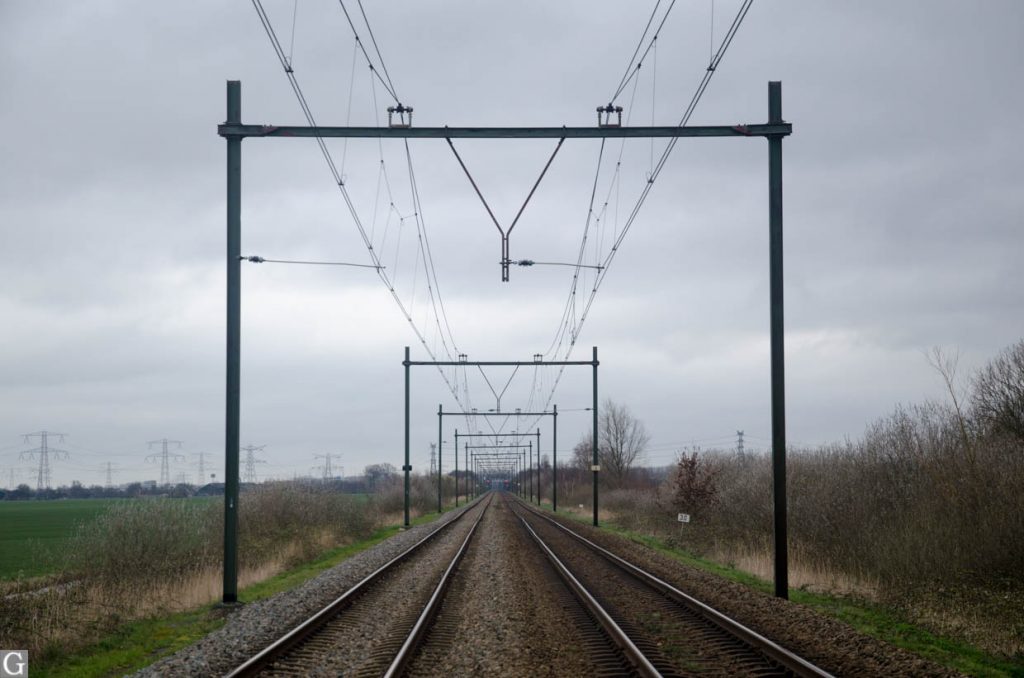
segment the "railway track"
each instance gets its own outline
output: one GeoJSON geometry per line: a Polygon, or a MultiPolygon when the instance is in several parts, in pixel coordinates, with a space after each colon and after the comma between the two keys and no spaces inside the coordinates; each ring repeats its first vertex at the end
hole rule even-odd
{"type": "Polygon", "coordinates": [[[832,675],[664,581],[592,542],[518,499],[512,499],[518,516],[539,547],[543,549],[569,586],[583,598],[589,598],[587,605],[628,659],[638,676],[710,675],[805,676],[821,677],[832,675]]]}
{"type": "MultiPolygon", "coordinates": [[[[820,669],[562,526],[535,509],[507,495],[488,494],[466,509],[460,517],[437,529],[361,581],[330,604],[231,672],[228,676],[279,675],[427,676],[487,673],[553,675],[583,674],[612,676],[753,675],[828,676],[820,669]],[[572,670],[542,661],[533,671],[499,657],[493,666],[460,662],[482,635],[502,635],[500,630],[479,626],[467,637],[466,620],[481,614],[480,592],[469,583],[482,567],[495,560],[494,544],[503,541],[505,560],[511,550],[520,560],[515,567],[523,569],[520,585],[529,580],[531,604],[527,618],[558,618],[552,625],[565,631],[565,639],[544,638],[549,656],[576,651],[582,657],[572,670]],[[491,520],[486,530],[477,530],[488,513],[491,520]],[[459,565],[472,548],[469,567],[459,565]]],[[[545,652],[513,632],[508,644],[490,652],[526,653],[536,660],[545,652]]]]}
{"type": "Polygon", "coordinates": [[[425,624],[419,620],[425,601],[439,601],[454,569],[493,497],[487,495],[465,508],[459,517],[444,524],[361,580],[342,595],[229,673],[232,678],[258,675],[268,676],[349,675],[381,676],[390,671],[395,655],[403,647],[401,639],[425,624]]]}

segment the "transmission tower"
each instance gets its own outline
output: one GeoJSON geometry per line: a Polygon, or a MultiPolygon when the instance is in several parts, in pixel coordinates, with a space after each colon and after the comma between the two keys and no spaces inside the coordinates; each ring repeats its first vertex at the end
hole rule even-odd
{"type": "Polygon", "coordinates": [[[148,444],[151,449],[153,445],[161,444],[161,451],[147,456],[147,461],[155,461],[159,459],[161,464],[160,481],[160,486],[168,486],[170,483],[170,476],[169,461],[173,458],[174,461],[183,461],[185,457],[179,454],[174,454],[169,452],[169,446],[173,445],[180,448],[182,444],[181,441],[162,439],[161,440],[151,441],[148,444]]]}
{"type": "Polygon", "coordinates": [[[105,465],[105,488],[113,488],[112,476],[120,472],[118,469],[114,469],[111,462],[107,462],[105,465]]]}
{"type": "Polygon", "coordinates": [[[206,484],[205,459],[205,452],[200,452],[193,455],[194,457],[198,457],[198,485],[202,486],[206,484]]]}
{"type": "Polygon", "coordinates": [[[315,459],[324,459],[325,461],[322,466],[314,466],[313,469],[320,469],[322,472],[322,478],[325,482],[333,479],[334,475],[332,467],[332,459],[336,459],[340,460],[342,455],[338,454],[328,454],[324,455],[315,455],[315,459]]]}
{"type": "Polygon", "coordinates": [[[739,457],[742,458],[744,455],[744,431],[740,430],[737,430],[737,452],[739,457]]]}
{"type": "Polygon", "coordinates": [[[245,471],[242,479],[243,482],[256,483],[257,481],[255,466],[258,463],[266,463],[265,460],[255,458],[255,452],[265,449],[265,445],[261,446],[254,446],[250,445],[245,447],[241,447],[240,450],[246,452],[245,461],[245,471]]]}
{"type": "Polygon", "coordinates": [[[37,490],[50,489],[52,477],[50,463],[50,454],[56,460],[66,460],[70,458],[68,451],[49,447],[48,436],[57,436],[62,443],[66,434],[43,431],[33,433],[25,434],[25,443],[29,442],[31,438],[36,437],[40,438],[40,446],[32,450],[22,452],[19,458],[33,460],[38,459],[39,463],[37,481],[37,490]]]}

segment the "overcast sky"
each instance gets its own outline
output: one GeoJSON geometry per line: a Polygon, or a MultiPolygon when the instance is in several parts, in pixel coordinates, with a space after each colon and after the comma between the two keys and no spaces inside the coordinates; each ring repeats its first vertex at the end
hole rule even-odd
{"type": "MultiPolygon", "coordinates": [[[[171,474],[196,478],[198,453],[205,453],[207,473],[224,474],[225,142],[215,132],[225,115],[225,80],[241,80],[243,122],[306,124],[253,5],[249,3],[9,2],[0,4],[0,272],[0,486],[37,480],[22,433],[62,432],[70,460],[53,460],[54,482],[103,483],[108,461],[118,482],[159,477],[146,442],[166,438],[184,442],[171,474]]],[[[795,132],[784,141],[787,423],[791,443],[814,444],[856,437],[897,404],[942,397],[941,383],[922,355],[932,345],[958,351],[964,374],[1023,336],[1024,148],[1017,129],[1024,102],[1024,6],[1018,1],[817,3],[761,0],[753,6],[689,123],[698,125],[766,122],[768,80],[783,81],[783,114],[795,132]]],[[[259,478],[317,474],[315,455],[332,454],[349,475],[376,461],[402,466],[403,346],[418,360],[447,357],[432,308],[443,302],[448,349],[478,361],[565,357],[558,333],[574,270],[559,266],[513,268],[509,283],[500,282],[498,233],[446,143],[440,140],[401,141],[329,142],[368,238],[412,323],[372,268],[243,264],[242,443],[262,446],[259,478]],[[436,280],[428,296],[418,233],[426,233],[436,280]],[[418,209],[410,192],[410,159],[420,198],[418,209]]],[[[767,143],[762,139],[683,140],[676,146],[606,273],[570,357],[585,360],[600,347],[600,394],[628,406],[652,435],[648,463],[667,464],[682,446],[733,447],[739,429],[752,449],[769,445],[767,143]]],[[[415,109],[414,125],[526,126],[592,125],[626,70],[655,3],[366,1],[363,5],[397,96],[415,109]]],[[[251,138],[243,143],[243,253],[269,258],[370,263],[368,250],[313,140],[251,138]]],[[[608,141],[598,173],[599,141],[567,140],[511,235],[511,258],[575,263],[595,192],[584,262],[601,262],[622,230],[665,141],[608,141]]],[[[264,5],[320,124],[384,125],[391,97],[369,71],[339,4],[326,0],[266,0],[264,5]]],[[[679,0],[638,74],[617,99],[630,125],[677,124],[740,1],[679,0]]],[[[463,141],[455,144],[500,223],[509,224],[555,146],[555,141],[463,141]]],[[[522,368],[500,398],[502,411],[559,405],[559,447],[566,455],[589,423],[590,369],[573,366],[555,384],[556,370],[522,368]]],[[[437,409],[496,408],[496,400],[480,371],[446,370],[460,402],[434,367],[413,369],[412,464],[423,471],[437,436],[437,409]]],[[[542,448],[550,447],[550,421],[448,418],[444,432],[542,427],[542,448]]],[[[345,1],[370,54],[378,60],[354,0],[345,1]]],[[[594,271],[585,268],[577,291],[579,309],[593,287],[594,271]]],[[[500,393],[512,371],[493,369],[485,375],[500,393]]]]}

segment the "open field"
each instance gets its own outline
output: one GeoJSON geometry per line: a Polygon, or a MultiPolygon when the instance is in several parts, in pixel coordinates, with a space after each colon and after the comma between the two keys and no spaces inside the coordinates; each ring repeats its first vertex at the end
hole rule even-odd
{"type": "MultiPolygon", "coordinates": [[[[117,503],[151,500],[145,499],[61,499],[41,501],[10,501],[0,502],[0,580],[38,576],[53,573],[59,566],[65,545],[79,526],[90,523],[117,503]]],[[[212,502],[213,498],[198,498],[184,501],[212,502]]]]}
{"type": "Polygon", "coordinates": [[[37,576],[52,572],[65,545],[80,524],[89,523],[116,503],[131,500],[115,499],[77,499],[73,500],[34,501],[12,501],[0,502],[0,579],[12,579],[21,576],[37,576]]]}

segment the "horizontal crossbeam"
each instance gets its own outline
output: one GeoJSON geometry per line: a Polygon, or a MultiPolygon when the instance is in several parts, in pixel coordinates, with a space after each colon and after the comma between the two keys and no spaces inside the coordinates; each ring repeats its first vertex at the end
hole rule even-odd
{"type": "Polygon", "coordinates": [[[410,366],[557,366],[584,365],[595,366],[599,364],[597,361],[591,360],[589,361],[403,361],[403,365],[410,366]]]}
{"type": "MultiPolygon", "coordinates": [[[[494,412],[489,411],[485,412],[439,412],[438,416],[463,416],[467,417],[472,416],[502,416],[506,417],[517,416],[521,417],[536,416],[553,416],[555,412],[494,412]]],[[[499,434],[484,434],[487,435],[501,435],[499,434]]]]}
{"type": "Polygon", "coordinates": [[[223,137],[272,137],[421,138],[452,139],[457,138],[486,139],[509,138],[606,138],[699,137],[777,137],[792,134],[791,123],[778,123],[725,126],[658,126],[608,127],[324,127],[257,125],[234,123],[223,123],[218,126],[218,134],[223,137]]]}

